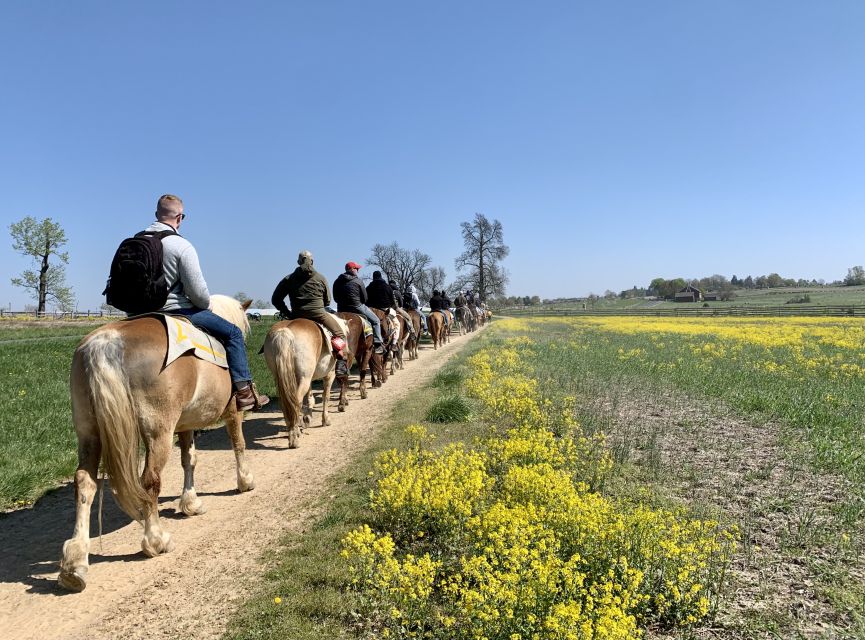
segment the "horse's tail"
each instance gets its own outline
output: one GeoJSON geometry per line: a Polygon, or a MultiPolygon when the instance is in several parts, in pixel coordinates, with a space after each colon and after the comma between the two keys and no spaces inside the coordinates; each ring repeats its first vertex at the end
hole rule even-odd
{"type": "Polygon", "coordinates": [[[294,368],[293,350],[294,346],[294,335],[290,329],[280,329],[272,333],[270,359],[271,369],[277,385],[287,429],[290,431],[296,427],[301,413],[301,402],[298,398],[296,374],[294,368]]]}
{"type": "Polygon", "coordinates": [[[102,461],[117,501],[121,508],[135,520],[144,519],[151,500],[141,483],[139,473],[139,438],[138,423],[128,379],[124,372],[124,350],[121,335],[115,331],[103,331],[93,336],[79,348],[84,364],[87,392],[95,419],[102,447],[102,461]]]}

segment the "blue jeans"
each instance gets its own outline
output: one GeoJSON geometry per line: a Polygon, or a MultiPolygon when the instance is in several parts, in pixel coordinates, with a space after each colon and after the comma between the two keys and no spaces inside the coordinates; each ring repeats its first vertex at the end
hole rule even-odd
{"type": "Polygon", "coordinates": [[[252,376],[249,369],[243,333],[237,326],[210,311],[196,308],[171,310],[168,313],[186,316],[192,324],[203,329],[216,338],[224,345],[231,379],[233,383],[251,382],[252,376]]]}
{"type": "Polygon", "coordinates": [[[368,306],[362,304],[357,306],[357,307],[370,322],[372,326],[374,338],[374,344],[379,345],[383,344],[383,340],[381,332],[380,320],[378,317],[368,306]]]}

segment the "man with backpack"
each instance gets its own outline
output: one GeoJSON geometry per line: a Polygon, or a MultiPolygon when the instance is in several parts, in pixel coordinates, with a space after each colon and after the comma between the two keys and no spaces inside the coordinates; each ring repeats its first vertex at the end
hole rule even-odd
{"type": "MultiPolygon", "coordinates": [[[[162,267],[168,291],[167,299],[157,311],[187,317],[191,323],[217,338],[225,347],[229,372],[233,384],[236,406],[239,411],[258,409],[269,402],[269,398],[256,392],[249,368],[243,334],[237,326],[210,311],[210,294],[201,270],[196,250],[190,242],[178,234],[178,229],[185,217],[183,201],[175,195],[167,194],[159,198],[156,211],[156,221],[142,233],[161,237],[162,251],[162,267]]],[[[110,305],[112,286],[110,282],[108,288],[110,305]]],[[[112,280],[116,272],[112,266],[112,280]]]]}

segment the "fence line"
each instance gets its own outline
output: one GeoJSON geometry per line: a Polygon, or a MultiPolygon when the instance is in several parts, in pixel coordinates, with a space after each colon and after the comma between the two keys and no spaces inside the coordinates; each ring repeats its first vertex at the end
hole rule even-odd
{"type": "Polygon", "coordinates": [[[815,316],[840,317],[865,317],[865,305],[815,305],[811,306],[736,307],[682,308],[620,309],[598,309],[594,310],[568,309],[548,309],[506,308],[494,310],[494,312],[514,316],[620,316],[681,317],[753,316],[766,317],[815,316]]]}
{"type": "Polygon", "coordinates": [[[105,311],[101,310],[97,311],[79,311],[63,312],[59,311],[51,312],[21,311],[13,311],[0,309],[0,318],[25,318],[48,319],[59,319],[100,318],[120,318],[127,316],[124,312],[116,311],[105,311]]]}

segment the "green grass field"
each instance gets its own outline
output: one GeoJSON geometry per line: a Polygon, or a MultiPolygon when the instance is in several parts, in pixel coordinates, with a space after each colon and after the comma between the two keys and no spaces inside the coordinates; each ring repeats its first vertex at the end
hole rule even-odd
{"type": "MultiPolygon", "coordinates": [[[[704,304],[710,308],[751,307],[811,307],[825,305],[832,306],[855,305],[865,305],[865,286],[839,287],[825,286],[827,287],[789,287],[769,289],[735,289],[735,298],[730,301],[715,301],[691,303],[637,299],[600,299],[586,308],[597,310],[624,310],[687,308],[703,308],[704,304]],[[809,303],[789,303],[794,299],[800,298],[807,295],[811,298],[809,303]]],[[[565,310],[582,310],[582,303],[561,303],[526,308],[530,310],[556,309],[565,310]]]]}

